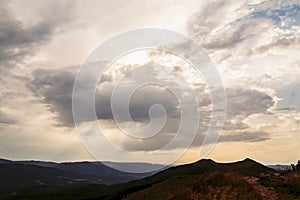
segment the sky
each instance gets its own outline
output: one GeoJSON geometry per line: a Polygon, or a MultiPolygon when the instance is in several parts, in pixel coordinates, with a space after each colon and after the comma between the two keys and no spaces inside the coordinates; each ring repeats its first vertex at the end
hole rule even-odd
{"type": "MultiPolygon", "coordinates": [[[[125,162],[142,162],[165,163],[168,158],[179,156],[174,162],[183,163],[199,160],[203,141],[210,125],[212,106],[211,92],[204,78],[197,76],[191,63],[171,53],[167,53],[161,50],[145,49],[129,53],[118,58],[103,75],[96,87],[95,94],[96,120],[85,117],[78,123],[74,123],[72,111],[72,97],[73,87],[77,73],[81,66],[100,44],[117,35],[141,28],[165,29],[179,33],[199,44],[215,67],[222,81],[226,98],[226,115],[223,128],[218,131],[219,136],[218,141],[205,157],[222,162],[241,160],[248,157],[266,164],[280,163],[285,164],[296,163],[300,158],[300,60],[300,0],[247,0],[184,1],[180,0],[152,1],[122,0],[108,1],[65,1],[52,0],[47,1],[29,0],[25,2],[16,0],[6,1],[0,0],[0,157],[15,160],[26,160],[30,159],[55,161],[106,160],[125,162]],[[200,114],[199,123],[194,140],[187,148],[185,144],[190,139],[188,132],[195,125],[191,110],[185,126],[187,133],[176,139],[175,145],[162,149],[176,136],[182,117],[182,106],[173,92],[167,88],[156,84],[138,88],[131,98],[129,104],[129,112],[132,120],[125,117],[116,123],[111,106],[112,93],[116,85],[122,85],[115,105],[124,105],[123,100],[131,88],[142,83],[145,79],[169,85],[188,103],[193,96],[197,97],[197,110],[200,114]],[[137,127],[129,130],[129,134],[139,134],[144,126],[148,125],[150,119],[148,111],[156,103],[164,107],[164,112],[153,112],[151,118],[160,120],[164,117],[165,123],[155,136],[144,139],[131,137],[123,133],[120,126],[127,130],[133,119],[137,127]],[[99,140],[96,148],[87,146],[78,130],[84,130],[92,141],[99,140]],[[100,143],[107,139],[115,146],[127,152],[117,153],[110,151],[106,143],[100,143]],[[99,135],[99,129],[92,127],[95,122],[100,126],[105,135],[99,135]],[[93,149],[102,153],[100,158],[92,154],[93,149]]],[[[107,66],[108,60],[98,60],[93,63],[87,63],[90,69],[85,75],[82,87],[87,91],[93,91],[89,82],[99,68],[107,66]]],[[[167,47],[185,53],[191,57],[196,53],[187,43],[167,44],[167,47]]],[[[82,95],[80,101],[84,105],[86,100],[82,95]]]]}

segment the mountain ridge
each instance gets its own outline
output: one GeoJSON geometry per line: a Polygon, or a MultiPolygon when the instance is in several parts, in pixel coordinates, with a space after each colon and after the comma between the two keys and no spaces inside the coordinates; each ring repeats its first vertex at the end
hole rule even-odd
{"type": "MultiPolygon", "coordinates": [[[[198,161],[184,165],[174,166],[146,177],[140,177],[140,179],[136,179],[129,182],[110,185],[104,185],[100,183],[88,183],[82,182],[76,185],[46,185],[29,185],[5,195],[9,199],[82,199],[151,199],[161,199],[162,194],[171,199],[193,199],[192,196],[196,196],[201,199],[215,199],[215,196],[209,196],[217,192],[220,198],[240,199],[241,195],[245,195],[246,199],[267,199],[266,196],[270,195],[274,198],[278,196],[288,199],[296,197],[300,197],[300,176],[289,171],[285,172],[278,171],[271,169],[260,163],[247,157],[246,159],[230,163],[219,163],[209,159],[202,159],[198,161]],[[234,198],[230,196],[231,192],[235,194],[234,198]],[[172,196],[174,192],[175,196],[172,196]]],[[[10,164],[3,164],[3,166],[10,166],[10,164]]],[[[2,166],[0,163],[0,172],[2,166]]],[[[71,163],[63,165],[67,166],[71,163]]]]}

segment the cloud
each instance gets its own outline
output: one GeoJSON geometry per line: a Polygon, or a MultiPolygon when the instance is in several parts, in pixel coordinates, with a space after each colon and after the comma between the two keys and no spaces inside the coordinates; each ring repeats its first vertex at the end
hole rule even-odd
{"type": "MultiPolygon", "coordinates": [[[[51,110],[52,111],[58,114],[61,123],[67,126],[73,125],[72,104],[72,95],[74,80],[76,74],[74,72],[61,70],[41,70],[43,69],[34,71],[34,79],[27,86],[39,96],[43,97],[43,102],[49,105],[51,110]]],[[[158,85],[148,85],[135,91],[130,99],[129,110],[132,118],[136,121],[149,121],[149,110],[152,105],[159,104],[164,107],[169,117],[178,117],[180,113],[179,103],[173,93],[166,88],[158,85]]],[[[111,107],[111,99],[114,88],[117,84],[115,74],[123,75],[127,72],[122,68],[113,73],[114,75],[108,73],[103,75],[101,80],[97,88],[95,97],[96,103],[95,108],[98,119],[113,119],[111,107]]],[[[148,74],[148,78],[154,82],[157,82],[157,75],[154,71],[154,67],[162,67],[153,65],[151,63],[143,66],[138,66],[139,69],[135,69],[128,73],[120,95],[125,96],[130,90],[131,86],[139,85],[139,81],[143,80],[142,75],[148,74]]],[[[201,106],[205,106],[209,105],[208,94],[200,83],[195,88],[199,96],[199,102],[201,106]]],[[[185,95],[188,100],[192,94],[185,94],[184,88],[177,84],[166,83],[183,95],[185,95]]],[[[83,84],[84,91],[89,90],[93,90],[93,86],[89,82],[90,78],[88,78],[94,74],[91,72],[86,75],[86,80],[83,84]]],[[[86,103],[84,94],[79,102],[86,103]]],[[[85,116],[85,111],[82,111],[82,115],[85,116]]],[[[104,65],[104,63],[98,63],[98,65],[104,65]]],[[[84,121],[90,121],[87,117],[84,121]]],[[[124,122],[130,119],[122,119],[124,122]]]]}
{"type": "MultiPolygon", "coordinates": [[[[189,34],[210,53],[221,52],[223,60],[232,59],[237,62],[240,57],[247,58],[252,55],[264,53],[273,48],[294,47],[299,41],[298,37],[288,36],[290,29],[283,33],[287,26],[282,26],[283,22],[289,22],[290,28],[298,24],[287,20],[294,17],[286,13],[285,19],[275,18],[278,7],[270,6],[263,10],[263,4],[253,5],[238,1],[213,1],[202,8],[189,19],[187,26],[189,34]]],[[[239,87],[229,84],[226,90],[227,102],[226,119],[223,133],[220,138],[220,142],[244,141],[249,142],[258,142],[270,139],[269,134],[263,131],[254,131],[246,120],[249,116],[262,113],[269,114],[271,109],[277,104],[274,96],[255,88],[253,82],[249,83],[239,78],[234,79],[240,81],[239,87]]],[[[172,93],[162,87],[152,86],[147,86],[136,91],[132,97],[129,107],[130,113],[134,121],[144,124],[149,123],[149,108],[154,104],[162,104],[168,115],[167,122],[159,135],[144,142],[121,138],[116,134],[121,146],[128,150],[136,151],[155,150],[167,144],[174,136],[178,128],[180,113],[178,103],[172,93]]],[[[34,78],[28,85],[37,95],[43,98],[43,102],[58,116],[57,120],[64,126],[73,126],[72,103],[72,89],[75,76],[75,71],[59,70],[38,70],[33,73],[34,78]]],[[[155,81],[169,73],[163,69],[164,67],[148,63],[146,64],[162,71],[158,74],[143,66],[124,66],[120,69],[103,75],[96,91],[96,113],[99,121],[113,121],[112,111],[110,107],[112,92],[118,78],[128,72],[126,79],[128,85],[124,85],[123,92],[120,96],[120,102],[131,86],[139,83],[146,77],[155,81]],[[136,67],[141,67],[142,69],[129,72],[136,67]]],[[[204,86],[196,84],[192,87],[200,98],[201,121],[198,134],[200,142],[209,125],[210,113],[211,108],[209,95],[204,86]]],[[[182,43],[172,46],[189,52],[187,54],[193,54],[193,50],[189,51],[189,43],[182,43]]],[[[89,79],[92,74],[86,74],[86,80],[83,86],[84,90],[92,90],[89,79]]],[[[183,75],[180,65],[171,70],[175,74],[183,75]]],[[[183,94],[184,90],[176,83],[170,84],[183,94]]],[[[85,118],[82,122],[88,122],[94,119],[85,118]]],[[[82,95],[82,106],[85,102],[84,94],[82,95]]],[[[125,123],[130,119],[125,118],[121,121],[125,123]]],[[[82,116],[86,115],[86,111],[82,109],[82,116]]],[[[116,129],[116,124],[108,126],[116,129]]],[[[289,6],[280,4],[279,8],[289,6]]],[[[289,5],[292,9],[296,5],[289,5]]],[[[177,147],[181,147],[180,140],[177,147]]],[[[182,141],[188,139],[183,137],[182,141]]],[[[105,62],[98,65],[105,65],[105,62]]],[[[202,144],[197,141],[197,145],[202,144]]]]}
{"type": "MultiPolygon", "coordinates": [[[[58,66],[71,65],[81,62],[94,45],[112,35],[146,25],[158,27],[176,27],[181,25],[187,16],[197,9],[193,1],[188,8],[179,1],[171,11],[169,5],[175,3],[170,1],[161,7],[161,2],[144,5],[145,10],[136,9],[136,1],[125,3],[123,7],[116,2],[104,6],[98,2],[82,3],[67,1],[61,2],[57,1],[29,2],[12,1],[11,6],[2,4],[0,14],[0,68],[6,68],[0,73],[1,91],[2,95],[0,117],[1,136],[3,155],[14,157],[19,153],[19,159],[34,156],[49,160],[55,153],[66,159],[70,156],[78,159],[79,152],[73,152],[81,143],[70,144],[71,148],[65,152],[58,150],[67,146],[65,142],[77,138],[70,134],[74,125],[72,111],[72,91],[77,65],[69,69],[58,66]],[[107,8],[113,8],[115,16],[107,19],[110,23],[103,23],[99,20],[108,16],[107,8]],[[78,22],[86,28],[78,30],[67,29],[78,22]],[[158,8],[163,11],[153,17],[153,11],[158,8]],[[36,67],[49,69],[38,69],[30,76],[30,71],[36,67]],[[34,58],[38,54],[36,63],[30,63],[30,58],[34,58]],[[61,126],[57,127],[57,123],[53,122],[53,115],[61,126]],[[12,67],[20,63],[24,64],[17,69],[12,67]],[[12,12],[17,3],[18,9],[12,12]],[[184,11],[174,15],[175,11],[184,11]],[[121,17],[124,23],[119,24],[121,17]],[[23,87],[28,81],[27,88],[23,87]],[[32,97],[32,90],[36,96],[32,97]],[[38,56],[42,57],[41,63],[38,56]],[[176,21],[180,18],[181,22],[176,21]]],[[[227,0],[218,0],[209,2],[190,18],[186,24],[188,34],[203,46],[215,62],[226,87],[227,101],[227,114],[224,128],[221,132],[219,143],[236,142],[261,142],[273,139],[267,147],[271,152],[285,145],[295,144],[297,132],[299,128],[299,83],[298,79],[299,73],[299,1],[259,1],[262,3],[253,3],[249,1],[227,0]],[[273,88],[274,95],[260,89],[273,88]],[[279,120],[283,127],[278,125],[279,120]]],[[[110,106],[112,90],[119,78],[135,67],[128,65],[103,75],[96,91],[96,110],[98,120],[120,147],[130,151],[154,151],[161,148],[173,139],[180,123],[180,111],[178,103],[172,93],[163,87],[149,86],[137,90],[130,102],[130,113],[133,120],[142,125],[149,123],[149,108],[156,103],[163,105],[168,115],[166,124],[158,135],[148,140],[135,140],[121,136],[113,118],[110,106]]],[[[211,106],[210,96],[204,83],[189,83],[199,98],[200,125],[196,139],[193,146],[200,146],[202,142],[209,125],[211,106]]],[[[126,79],[128,84],[123,91],[122,98],[130,87],[149,77],[153,80],[189,73],[180,64],[169,70],[156,64],[158,74],[146,68],[129,73],[126,79]]],[[[172,46],[192,56],[193,52],[187,42],[172,46]]],[[[184,141],[191,139],[183,135],[172,148],[182,148],[184,141]]],[[[92,87],[88,77],[93,74],[87,74],[83,88],[89,91],[92,87]]],[[[183,88],[176,82],[170,84],[185,95],[183,88]]],[[[82,123],[93,120],[86,117],[82,123]]],[[[123,118],[122,123],[126,124],[129,119],[123,118]]],[[[190,72],[186,77],[190,78],[194,75],[190,72]]],[[[85,99],[83,94],[81,101],[84,105],[85,99]]],[[[167,55],[157,55],[163,58],[167,55]]],[[[262,142],[260,147],[266,147],[262,142]]],[[[86,111],[82,110],[84,116],[86,111]]]]}
{"type": "Polygon", "coordinates": [[[13,124],[17,123],[17,120],[15,119],[11,116],[5,113],[0,111],[0,125],[3,124],[13,124]]]}
{"type": "MultiPolygon", "coordinates": [[[[200,147],[203,143],[206,133],[199,131],[196,135],[194,139],[186,135],[179,135],[175,140],[176,133],[166,129],[163,130],[153,137],[145,139],[138,139],[129,137],[116,128],[114,125],[108,127],[106,131],[110,133],[108,137],[111,143],[127,151],[151,151],[160,150],[172,141],[173,145],[164,150],[170,150],[182,148],[187,148],[184,146],[190,142],[187,141],[192,141],[191,146],[196,147],[200,147]]],[[[218,142],[222,143],[229,142],[262,142],[271,139],[270,134],[266,132],[262,131],[241,130],[237,129],[221,134],[219,138],[218,142]]],[[[171,122],[166,122],[170,124],[178,124],[179,120],[171,122]]],[[[103,122],[102,120],[101,124],[112,123],[107,121],[103,122]]]]}
{"type": "Polygon", "coordinates": [[[251,4],[243,1],[221,0],[208,2],[201,10],[193,15],[187,22],[187,29],[190,36],[194,39],[210,53],[225,50],[221,53],[220,62],[232,58],[236,61],[238,57],[247,57],[260,54],[271,49],[278,48],[282,49],[291,46],[292,48],[299,45],[299,28],[300,22],[299,9],[300,11],[299,1],[265,1],[258,4],[251,4]]]}
{"type": "Polygon", "coordinates": [[[226,116],[224,125],[223,130],[229,133],[233,131],[243,131],[247,130],[251,127],[244,121],[250,116],[256,114],[272,114],[271,109],[275,107],[276,103],[276,97],[269,94],[263,91],[255,89],[247,89],[234,86],[236,87],[226,88],[226,100],[227,104],[226,111],[226,116]]]}
{"type": "Polygon", "coordinates": [[[245,117],[257,113],[266,113],[268,109],[272,107],[275,103],[275,101],[272,96],[269,95],[261,91],[249,89],[233,88],[231,88],[226,90],[227,100],[228,104],[227,105],[227,109],[226,113],[230,116],[234,116],[241,115],[245,117]]]}
{"type": "Polygon", "coordinates": [[[189,35],[193,37],[200,45],[207,49],[216,49],[233,47],[245,39],[247,39],[246,34],[250,31],[244,30],[247,28],[247,24],[237,22],[237,23],[232,26],[227,25],[233,21],[228,21],[229,13],[236,12],[237,9],[241,9],[241,7],[245,7],[245,3],[235,3],[238,1],[228,1],[220,0],[210,2],[203,6],[200,11],[196,13],[188,20],[187,25],[187,30],[189,31],[189,35]]]}
{"type": "Polygon", "coordinates": [[[53,35],[61,32],[66,29],[68,21],[70,18],[71,13],[69,8],[65,10],[57,9],[60,6],[54,2],[53,2],[56,6],[50,4],[47,11],[43,13],[44,15],[42,20],[33,20],[25,23],[19,19],[21,18],[16,19],[16,16],[10,8],[8,1],[6,5],[2,0],[0,6],[0,66],[1,68],[5,67],[5,68],[13,66],[24,61],[25,58],[32,56],[37,52],[37,49],[50,40],[53,35]]]}
{"type": "Polygon", "coordinates": [[[282,111],[291,111],[295,109],[294,107],[288,108],[290,107],[286,107],[282,108],[279,108],[275,110],[282,111]]]}
{"type": "Polygon", "coordinates": [[[247,131],[243,131],[243,132],[227,134],[225,135],[221,135],[218,141],[221,142],[258,142],[265,141],[269,139],[270,139],[270,137],[268,133],[262,131],[252,132],[247,131]]]}
{"type": "MultiPolygon", "coordinates": [[[[271,139],[270,134],[266,132],[262,131],[244,130],[235,129],[235,130],[226,131],[226,133],[224,133],[220,134],[220,136],[218,140],[219,143],[232,142],[262,142],[271,139]]],[[[202,145],[205,135],[206,134],[198,134],[193,143],[194,148],[195,147],[198,147],[202,145]]]]}
{"type": "MultiPolygon", "coordinates": [[[[132,96],[129,105],[129,110],[133,120],[144,125],[149,123],[149,108],[155,104],[161,104],[165,109],[168,115],[167,120],[163,128],[158,135],[149,139],[137,141],[127,137],[121,137],[120,134],[115,133],[114,139],[122,148],[132,151],[148,151],[158,149],[169,143],[174,137],[178,129],[180,122],[180,106],[174,94],[164,88],[154,85],[150,85],[138,89],[132,96]]],[[[227,113],[224,132],[229,135],[222,136],[220,141],[224,142],[235,141],[251,141],[249,142],[261,141],[269,139],[265,133],[260,134],[252,132],[248,124],[243,121],[250,116],[259,113],[268,113],[268,111],[275,103],[274,97],[262,91],[253,89],[247,89],[239,87],[234,87],[226,89],[227,97],[227,113]]],[[[72,93],[75,74],[74,70],[38,70],[34,72],[34,79],[27,85],[30,89],[43,98],[43,102],[49,106],[51,111],[57,114],[58,118],[58,122],[65,126],[73,126],[72,103],[72,93]]],[[[154,68],[161,72],[164,67],[150,63],[140,66],[126,66],[109,72],[104,74],[96,90],[95,101],[96,114],[98,118],[107,129],[111,130],[118,130],[116,132],[120,133],[114,119],[111,108],[111,100],[112,92],[120,77],[125,76],[126,78],[120,96],[120,100],[123,100],[122,96],[126,95],[132,85],[137,85],[141,79],[143,74],[147,74],[155,82],[159,76],[154,68]]],[[[198,132],[196,140],[196,145],[201,145],[201,141],[209,126],[211,106],[210,98],[205,86],[200,83],[191,85],[199,98],[199,109],[201,113],[198,132]]],[[[89,80],[93,72],[86,73],[86,80],[82,86],[84,91],[93,89],[90,84],[89,80]]],[[[180,95],[187,95],[181,86],[172,81],[170,86],[181,92],[180,95]]],[[[183,141],[187,140],[188,136],[184,136],[176,143],[178,148],[182,147],[183,141]]],[[[125,125],[130,119],[125,118],[121,120],[125,125]]],[[[85,97],[83,94],[81,102],[85,103],[85,97]]],[[[93,119],[86,118],[83,122],[88,122],[93,119]]],[[[168,70],[177,73],[182,73],[177,70],[168,70]]],[[[84,109],[81,115],[85,115],[84,109]]],[[[138,132],[138,126],[135,131],[138,132]]],[[[100,65],[105,63],[97,63],[100,65]]]]}
{"type": "Polygon", "coordinates": [[[60,122],[68,127],[74,123],[73,119],[72,110],[72,93],[75,76],[75,74],[71,72],[67,71],[46,70],[40,69],[42,70],[36,70],[34,73],[35,78],[32,82],[28,84],[29,89],[31,89],[38,96],[43,97],[43,102],[49,105],[51,111],[58,114],[60,122]]]}
{"type": "Polygon", "coordinates": [[[293,110],[297,112],[299,112],[300,110],[300,97],[299,93],[300,87],[300,82],[296,81],[298,82],[295,82],[288,84],[285,85],[280,88],[278,88],[278,95],[281,100],[278,102],[278,106],[280,110],[293,110]]]}

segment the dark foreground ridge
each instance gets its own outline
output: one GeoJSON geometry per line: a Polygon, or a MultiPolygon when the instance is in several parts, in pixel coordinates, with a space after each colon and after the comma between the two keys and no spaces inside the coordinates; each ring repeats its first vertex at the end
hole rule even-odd
{"type": "MultiPolygon", "coordinates": [[[[134,175],[129,173],[127,176],[121,172],[105,167],[99,163],[101,167],[97,166],[99,171],[89,170],[103,175],[102,170],[111,172],[111,177],[117,177],[130,182],[111,185],[88,181],[87,174],[78,179],[78,174],[74,173],[78,168],[70,170],[64,164],[64,168],[55,168],[55,163],[47,163],[46,167],[42,161],[41,165],[23,164],[13,162],[0,160],[0,164],[1,188],[0,193],[2,199],[144,199],[209,199],[295,199],[300,199],[300,174],[296,171],[278,171],[269,168],[253,160],[249,159],[232,163],[218,163],[212,160],[204,159],[194,163],[173,167],[149,176],[151,174],[136,174],[141,180],[130,181],[129,177],[134,175]]],[[[80,169],[89,166],[87,161],[82,163],[72,163],[72,167],[80,165],[80,169]]],[[[96,179],[94,175],[90,175],[91,180],[96,179]]],[[[131,180],[139,178],[136,177],[131,180]]]]}

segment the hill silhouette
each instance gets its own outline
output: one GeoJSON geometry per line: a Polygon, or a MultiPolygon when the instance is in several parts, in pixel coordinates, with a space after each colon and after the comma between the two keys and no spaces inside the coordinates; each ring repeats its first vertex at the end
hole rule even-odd
{"type": "MultiPolygon", "coordinates": [[[[33,190],[32,193],[43,193],[45,189],[48,192],[57,192],[57,191],[69,189],[92,184],[108,185],[127,182],[132,180],[141,179],[151,175],[154,173],[128,173],[119,171],[109,167],[99,162],[78,162],[60,163],[37,161],[15,161],[0,159],[0,200],[6,196],[12,196],[20,194],[29,193],[33,190]]],[[[117,166],[121,164],[126,165],[126,163],[116,163],[117,166]]],[[[139,164],[144,166],[146,164],[139,164]]]]}
{"type": "Polygon", "coordinates": [[[83,184],[76,187],[69,187],[43,186],[25,187],[16,194],[8,196],[7,199],[103,199],[176,199],[269,199],[300,199],[300,175],[295,172],[282,172],[271,169],[253,160],[249,159],[231,163],[218,163],[209,159],[204,159],[193,163],[172,167],[151,176],[142,179],[120,184],[111,185],[95,184],[83,184]]]}

